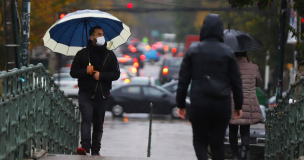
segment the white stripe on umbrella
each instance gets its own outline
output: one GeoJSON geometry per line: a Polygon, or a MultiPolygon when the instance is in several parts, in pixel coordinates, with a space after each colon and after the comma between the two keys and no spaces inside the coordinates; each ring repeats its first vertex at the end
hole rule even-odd
{"type": "MultiPolygon", "coordinates": [[[[59,20],[49,28],[43,38],[44,44],[44,45],[50,49],[54,52],[60,53],[68,56],[72,56],[76,55],[77,52],[86,47],[68,46],[64,44],[58,43],[53,39],[50,37],[50,33],[49,32],[52,28],[58,24],[71,20],[80,18],[93,17],[102,18],[106,18],[122,22],[120,20],[108,13],[99,11],[100,10],[80,10],[82,11],[77,11],[66,15],[63,19],[59,20]],[[98,12],[101,14],[96,14],[96,12],[98,12]]],[[[123,23],[123,29],[120,34],[112,39],[111,41],[107,41],[107,47],[109,50],[113,50],[127,41],[127,40],[131,35],[130,28],[123,23]]]]}

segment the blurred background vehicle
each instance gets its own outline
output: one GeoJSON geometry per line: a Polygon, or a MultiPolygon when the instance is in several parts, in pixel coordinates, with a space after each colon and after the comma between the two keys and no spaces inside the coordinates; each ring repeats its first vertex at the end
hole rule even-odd
{"type": "MultiPolygon", "coordinates": [[[[111,111],[113,116],[118,117],[122,116],[124,112],[125,113],[150,113],[150,103],[153,103],[153,114],[170,114],[174,118],[179,118],[177,114],[177,106],[175,100],[175,96],[171,93],[165,89],[159,86],[152,85],[146,84],[126,84],[128,85],[123,85],[115,87],[111,92],[111,94],[107,111],[111,111]]],[[[185,100],[187,101],[187,106],[191,105],[190,104],[189,100],[185,100]]]]}
{"type": "Polygon", "coordinates": [[[59,84],[59,88],[64,91],[64,93],[68,95],[69,96],[78,97],[78,93],[79,89],[78,87],[78,83],[77,79],[72,78],[70,75],[70,73],[60,73],[60,77],[59,78],[59,74],[56,73],[53,75],[55,83],[59,84]]]}
{"type": "Polygon", "coordinates": [[[150,51],[145,52],[145,54],[144,54],[146,58],[146,61],[151,62],[149,63],[153,65],[154,63],[159,61],[160,59],[161,54],[156,50],[152,49],[148,50],[150,51]]]}
{"type": "MultiPolygon", "coordinates": [[[[162,87],[164,88],[171,92],[171,93],[176,94],[176,93],[178,86],[178,80],[171,80],[173,81],[163,84],[162,87]]],[[[190,96],[191,82],[190,84],[187,91],[187,97],[191,97],[190,96]]]]}
{"type": "MultiPolygon", "coordinates": [[[[268,106],[269,108],[273,108],[276,104],[276,96],[271,96],[273,97],[269,98],[268,102],[268,106]]],[[[287,93],[287,91],[283,91],[285,92],[282,92],[282,97],[284,97],[287,93]]],[[[288,102],[290,103],[293,101],[291,100],[288,102]]]]}
{"type": "Polygon", "coordinates": [[[148,84],[152,85],[161,86],[161,84],[159,80],[154,78],[155,77],[133,77],[130,82],[130,84],[141,84],[150,85],[148,84]]]}
{"type": "Polygon", "coordinates": [[[112,82],[112,88],[118,85],[120,85],[130,83],[130,81],[131,77],[132,77],[128,71],[122,68],[120,68],[120,76],[118,80],[112,82]]]}
{"type": "Polygon", "coordinates": [[[162,84],[167,83],[165,82],[170,82],[172,79],[177,80],[178,80],[179,74],[180,69],[183,58],[177,57],[175,57],[165,58],[161,66],[159,73],[159,79],[162,84]]]}

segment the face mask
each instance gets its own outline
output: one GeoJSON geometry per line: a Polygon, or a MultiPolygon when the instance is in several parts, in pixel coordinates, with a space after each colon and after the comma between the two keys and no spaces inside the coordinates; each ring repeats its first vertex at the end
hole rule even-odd
{"type": "Polygon", "coordinates": [[[95,41],[98,46],[103,46],[105,44],[105,40],[104,36],[100,37],[97,38],[93,37],[97,40],[95,41]]]}

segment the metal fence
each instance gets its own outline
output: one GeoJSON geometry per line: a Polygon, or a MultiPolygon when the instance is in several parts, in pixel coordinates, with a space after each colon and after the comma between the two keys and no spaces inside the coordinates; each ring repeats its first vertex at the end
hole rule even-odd
{"type": "Polygon", "coordinates": [[[54,83],[54,79],[50,77],[49,71],[45,70],[42,64],[38,64],[37,66],[31,65],[28,67],[23,67],[20,69],[14,69],[10,72],[3,71],[0,75],[0,93],[1,97],[0,102],[0,159],[21,160],[27,157],[31,157],[32,151],[36,148],[45,150],[50,153],[69,154],[75,154],[79,141],[79,113],[78,108],[75,103],[72,103],[72,99],[68,98],[63,91],[59,90],[59,86],[54,83]]]}
{"type": "Polygon", "coordinates": [[[265,127],[266,129],[265,152],[265,156],[264,156],[266,160],[275,160],[282,159],[287,160],[296,159],[301,156],[304,156],[304,94],[304,90],[300,89],[304,87],[304,77],[301,77],[299,81],[291,85],[290,89],[282,100],[279,100],[279,103],[272,109],[266,109],[266,123],[265,127]]]}

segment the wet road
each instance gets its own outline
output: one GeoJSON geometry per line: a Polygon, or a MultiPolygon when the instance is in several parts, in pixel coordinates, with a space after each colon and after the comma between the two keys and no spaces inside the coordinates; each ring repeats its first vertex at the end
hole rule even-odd
{"type": "MultiPolygon", "coordinates": [[[[106,115],[104,127],[104,133],[101,144],[101,149],[100,154],[106,156],[119,156],[142,157],[146,157],[147,155],[148,138],[149,126],[149,120],[147,114],[130,114],[126,115],[122,118],[115,118],[111,117],[111,113],[107,113],[106,115]]],[[[184,120],[174,120],[170,119],[170,116],[157,116],[153,116],[152,130],[151,157],[171,157],[184,158],[190,160],[195,158],[195,154],[192,145],[192,133],[190,123],[184,120]]]]}
{"type": "MultiPolygon", "coordinates": [[[[149,114],[125,114],[120,118],[112,117],[112,112],[106,112],[105,120],[104,125],[104,133],[102,138],[101,145],[100,155],[105,156],[114,156],[137,157],[147,157],[147,151],[149,131],[149,114]]],[[[190,123],[186,120],[175,119],[171,119],[171,115],[153,115],[152,126],[151,156],[152,157],[169,157],[184,158],[188,160],[196,159],[194,151],[192,144],[192,132],[190,123]]],[[[78,105],[77,98],[72,100],[78,105]]]]}

